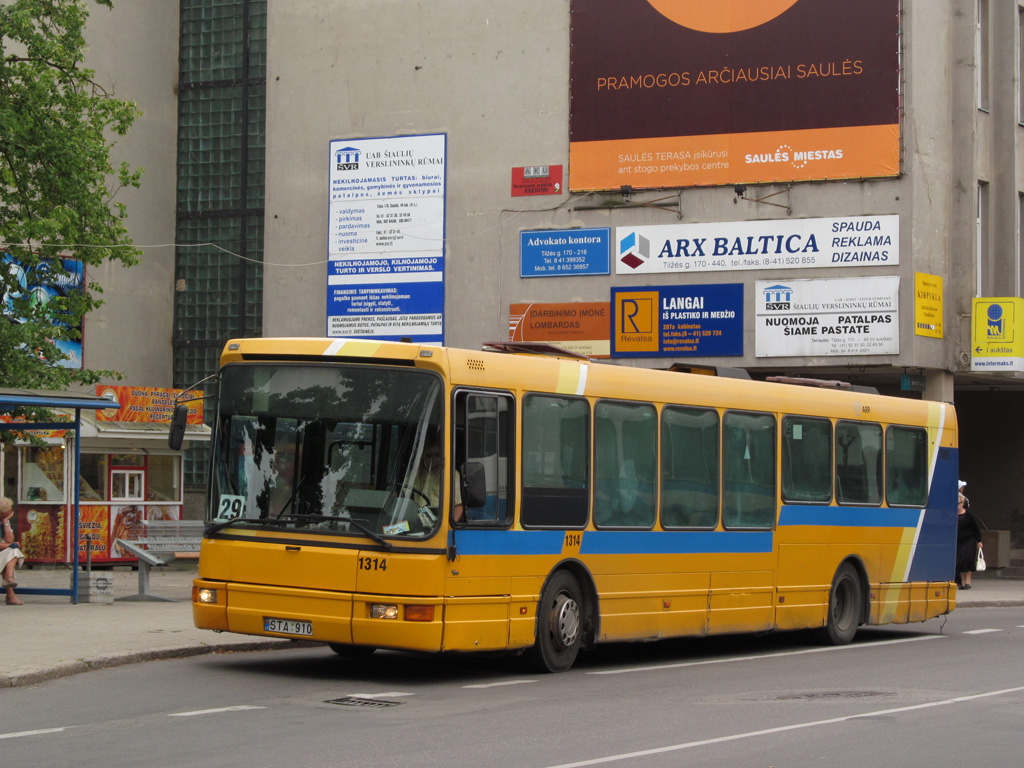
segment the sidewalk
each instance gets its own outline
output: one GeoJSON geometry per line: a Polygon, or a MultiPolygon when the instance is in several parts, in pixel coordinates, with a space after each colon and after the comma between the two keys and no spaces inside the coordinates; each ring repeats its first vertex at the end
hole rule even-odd
{"type": "MultiPolygon", "coordinates": [[[[221,651],[238,651],[295,647],[292,641],[213,632],[195,628],[192,622],[190,594],[197,567],[176,565],[151,571],[149,593],[170,599],[174,602],[134,602],[115,599],[139,594],[139,573],[124,567],[93,572],[113,580],[114,604],[90,603],[72,604],[68,596],[22,595],[25,606],[6,606],[0,602],[0,620],[4,641],[4,652],[0,654],[0,688],[26,685],[89,670],[161,658],[188,656],[221,651]]],[[[957,592],[958,609],[976,606],[1024,606],[1024,581],[975,576],[973,590],[957,592]]],[[[18,570],[17,577],[21,587],[69,589],[71,573],[68,568],[18,570]]]]}
{"type": "MultiPolygon", "coordinates": [[[[170,599],[174,602],[125,601],[116,599],[139,594],[139,573],[126,567],[93,571],[95,575],[113,579],[114,604],[86,603],[71,604],[69,596],[20,594],[24,606],[7,606],[0,600],[0,622],[5,650],[0,655],[0,688],[31,684],[88,670],[162,658],[180,657],[215,652],[295,647],[291,641],[201,630],[194,627],[191,610],[191,584],[197,573],[196,565],[177,565],[150,570],[149,594],[170,599]]],[[[20,587],[70,589],[71,571],[68,567],[20,569],[15,574],[20,587]]]]}

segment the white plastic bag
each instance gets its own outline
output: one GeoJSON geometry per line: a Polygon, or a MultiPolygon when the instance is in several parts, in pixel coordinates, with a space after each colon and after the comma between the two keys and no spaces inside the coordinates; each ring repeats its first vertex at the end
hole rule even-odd
{"type": "Polygon", "coordinates": [[[985,571],[987,568],[986,562],[983,554],[983,550],[979,548],[977,557],[977,561],[975,571],[980,572],[985,571]]]}

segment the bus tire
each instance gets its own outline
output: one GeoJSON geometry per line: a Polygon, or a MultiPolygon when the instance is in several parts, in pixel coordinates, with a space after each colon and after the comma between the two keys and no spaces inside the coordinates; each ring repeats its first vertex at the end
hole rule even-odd
{"type": "Polygon", "coordinates": [[[543,672],[559,672],[567,670],[572,666],[582,645],[583,611],[582,594],[577,580],[570,572],[563,570],[555,573],[543,590],[538,606],[536,626],[536,641],[529,653],[530,661],[535,668],[543,672]]]}
{"type": "Polygon", "coordinates": [[[830,592],[825,626],[819,630],[821,639],[830,645],[844,645],[851,642],[862,620],[863,604],[863,586],[857,570],[849,563],[843,563],[835,574],[830,592]]]}
{"type": "Polygon", "coordinates": [[[328,643],[329,648],[336,654],[344,658],[353,659],[360,659],[367,658],[375,652],[376,648],[371,646],[354,645],[338,643],[328,643]]]}

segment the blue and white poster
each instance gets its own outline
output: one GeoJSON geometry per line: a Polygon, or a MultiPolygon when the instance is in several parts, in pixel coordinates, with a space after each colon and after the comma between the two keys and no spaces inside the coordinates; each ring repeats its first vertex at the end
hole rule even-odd
{"type": "Polygon", "coordinates": [[[524,231],[520,233],[520,246],[521,278],[562,276],[605,275],[610,274],[610,228],[591,228],[585,229],[524,231]]]}
{"type": "Polygon", "coordinates": [[[741,356],[743,352],[743,283],[729,284],[680,285],[631,289],[612,289],[612,357],[702,357],[741,356]]]}
{"type": "Polygon", "coordinates": [[[396,340],[406,337],[418,342],[443,343],[445,202],[446,180],[446,135],[431,135],[330,141],[329,256],[327,282],[327,335],[333,337],[355,337],[396,340]]]}

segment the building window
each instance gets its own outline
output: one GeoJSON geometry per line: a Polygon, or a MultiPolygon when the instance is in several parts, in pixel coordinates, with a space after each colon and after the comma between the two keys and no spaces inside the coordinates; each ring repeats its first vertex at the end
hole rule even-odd
{"type": "Polygon", "coordinates": [[[990,57],[990,35],[989,0],[977,0],[976,55],[978,103],[979,109],[988,111],[990,98],[989,81],[990,57]]]}
{"type": "Polygon", "coordinates": [[[986,280],[991,276],[991,267],[989,249],[988,223],[989,217],[989,183],[984,181],[979,181],[977,190],[976,213],[976,290],[976,296],[997,295],[988,291],[986,280]]]}

